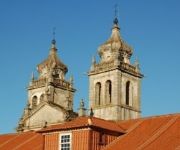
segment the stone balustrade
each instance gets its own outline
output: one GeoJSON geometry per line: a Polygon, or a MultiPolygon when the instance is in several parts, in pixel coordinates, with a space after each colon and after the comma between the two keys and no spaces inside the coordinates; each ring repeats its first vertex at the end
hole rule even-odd
{"type": "Polygon", "coordinates": [[[89,72],[90,74],[97,73],[113,69],[113,68],[117,68],[117,67],[121,70],[128,72],[137,76],[143,77],[143,75],[139,73],[139,72],[136,67],[132,65],[127,63],[122,62],[121,61],[119,65],[115,65],[114,61],[107,61],[109,62],[105,62],[97,64],[94,65],[94,69],[89,72]]]}
{"type": "Polygon", "coordinates": [[[121,63],[121,68],[127,70],[129,70],[131,72],[137,72],[136,69],[136,67],[126,63],[121,63]]]}
{"type": "Polygon", "coordinates": [[[103,71],[111,68],[114,67],[114,61],[107,61],[109,62],[98,63],[100,64],[95,64],[95,69],[93,70],[98,71],[103,71]]]}
{"type": "Polygon", "coordinates": [[[70,88],[70,83],[64,80],[58,79],[54,79],[53,82],[54,85],[66,88],[70,88]]]}
{"type": "MultiPolygon", "coordinates": [[[[46,85],[48,81],[48,79],[44,78],[40,79],[31,81],[31,84],[29,86],[30,90],[32,88],[38,88],[46,86],[46,85]]],[[[70,88],[70,83],[66,81],[61,79],[57,79],[53,78],[50,82],[52,84],[56,86],[62,87],[65,88],[70,88]]]]}
{"type": "Polygon", "coordinates": [[[31,81],[31,83],[29,87],[30,88],[37,88],[42,87],[46,85],[47,79],[45,78],[40,79],[31,81]]]}

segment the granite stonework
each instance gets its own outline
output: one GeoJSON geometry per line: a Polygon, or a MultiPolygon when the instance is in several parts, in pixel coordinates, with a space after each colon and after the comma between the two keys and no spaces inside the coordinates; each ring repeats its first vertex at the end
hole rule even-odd
{"type": "MultiPolygon", "coordinates": [[[[90,117],[93,116],[107,120],[113,120],[115,121],[139,118],[141,115],[141,80],[143,76],[140,71],[139,64],[137,61],[132,65],[130,59],[133,53],[132,49],[121,37],[117,18],[115,18],[111,36],[107,41],[98,48],[98,53],[100,58],[98,63],[94,57],[88,74],[89,78],[89,101],[90,117]]],[[[77,113],[73,111],[73,99],[75,91],[76,91],[73,86],[73,77],[66,81],[66,74],[68,70],[67,66],[60,60],[57,54],[56,42],[53,38],[50,51],[48,57],[41,63],[37,65],[38,77],[34,77],[32,73],[32,78],[27,89],[28,93],[27,104],[18,124],[17,131],[22,132],[32,130],[37,130],[50,125],[65,122],[73,119],[78,116],[86,116],[86,108],[82,99],[77,113]]]]}
{"type": "Polygon", "coordinates": [[[140,117],[141,112],[140,103],[141,79],[144,76],[140,72],[140,70],[138,62],[135,62],[135,64],[130,64],[130,58],[133,52],[131,47],[126,44],[122,39],[120,35],[120,29],[118,25],[117,19],[115,19],[112,31],[111,37],[103,44],[98,48],[98,52],[100,57],[100,61],[96,62],[95,58],[93,58],[91,67],[89,73],[89,93],[90,107],[93,109],[95,117],[97,117],[109,120],[121,120],[132,119],[140,117]]]}
{"type": "Polygon", "coordinates": [[[73,87],[73,80],[71,77],[68,82],[65,78],[65,76],[68,70],[67,66],[63,64],[57,55],[57,49],[55,44],[57,43],[53,39],[52,44],[48,58],[44,60],[41,64],[37,65],[37,70],[39,74],[38,78],[35,78],[33,74],[28,87],[28,98],[27,105],[24,110],[22,117],[20,119],[17,129],[17,131],[21,131],[36,130],[45,126],[53,124],[60,123],[70,120],[77,116],[77,113],[73,112],[73,99],[75,90],[73,87]]]}

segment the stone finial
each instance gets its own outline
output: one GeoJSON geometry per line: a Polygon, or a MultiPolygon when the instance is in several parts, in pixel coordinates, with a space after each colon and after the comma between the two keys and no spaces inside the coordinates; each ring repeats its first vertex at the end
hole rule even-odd
{"type": "Polygon", "coordinates": [[[84,108],[84,103],[83,99],[81,99],[80,104],[80,108],[84,108]]]}
{"type": "Polygon", "coordinates": [[[91,69],[89,70],[94,70],[95,69],[96,59],[94,55],[92,58],[92,60],[91,69]]]}
{"type": "Polygon", "coordinates": [[[24,124],[20,121],[17,128],[16,129],[17,132],[23,132],[24,128],[24,124]]]}
{"type": "Polygon", "coordinates": [[[140,70],[140,66],[138,58],[137,57],[134,63],[135,68],[136,66],[136,71],[139,71],[140,70]]]}
{"type": "Polygon", "coordinates": [[[53,70],[54,69],[50,68],[48,74],[47,72],[47,76],[48,80],[47,85],[52,82],[53,82],[53,70]]]}
{"type": "Polygon", "coordinates": [[[92,125],[92,121],[91,118],[88,118],[88,125],[92,125]]]}
{"type": "Polygon", "coordinates": [[[84,100],[82,99],[81,98],[79,109],[78,115],[79,117],[87,115],[86,114],[86,109],[84,104],[84,100]]]}
{"type": "Polygon", "coordinates": [[[71,87],[72,87],[74,83],[74,79],[72,75],[69,80],[71,87]]]}
{"type": "Polygon", "coordinates": [[[51,46],[49,55],[54,56],[52,55],[56,55],[57,51],[56,45],[56,41],[54,37],[51,42],[51,46]]]}
{"type": "Polygon", "coordinates": [[[91,106],[90,113],[90,117],[93,117],[94,115],[94,113],[92,108],[91,106]]]}
{"type": "Polygon", "coordinates": [[[124,53],[123,60],[124,63],[130,64],[130,61],[127,53],[124,53]]]}
{"type": "Polygon", "coordinates": [[[47,121],[44,121],[42,125],[44,129],[45,127],[46,129],[48,122],[47,121]]]}
{"type": "Polygon", "coordinates": [[[118,25],[118,19],[116,17],[113,22],[114,24],[118,25]]]}
{"type": "Polygon", "coordinates": [[[35,72],[32,72],[31,79],[31,81],[34,81],[35,80],[34,73],[35,72]]]}
{"type": "Polygon", "coordinates": [[[95,56],[92,56],[92,64],[96,64],[96,60],[95,56]]]}
{"type": "Polygon", "coordinates": [[[56,40],[54,38],[51,43],[52,43],[52,48],[54,48],[56,44],[56,40]]]}
{"type": "Polygon", "coordinates": [[[32,85],[34,80],[35,80],[34,72],[31,73],[31,78],[29,84],[30,87],[32,85]]]}

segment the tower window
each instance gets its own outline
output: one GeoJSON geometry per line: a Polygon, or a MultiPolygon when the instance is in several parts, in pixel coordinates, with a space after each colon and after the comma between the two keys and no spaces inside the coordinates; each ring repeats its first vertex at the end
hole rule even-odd
{"type": "Polygon", "coordinates": [[[32,101],[32,108],[33,108],[37,106],[37,96],[33,96],[32,101]]]}
{"type": "Polygon", "coordinates": [[[127,81],[126,84],[126,105],[129,105],[129,101],[130,93],[130,81],[127,81]]]}
{"type": "Polygon", "coordinates": [[[95,100],[97,105],[100,105],[101,101],[101,83],[99,81],[97,84],[96,82],[95,89],[95,100]]]}
{"type": "Polygon", "coordinates": [[[40,103],[43,102],[45,97],[43,93],[40,97],[40,103]]]}
{"type": "Polygon", "coordinates": [[[109,80],[107,81],[106,82],[105,87],[106,85],[105,89],[107,90],[105,92],[106,96],[105,94],[106,100],[107,103],[111,103],[112,97],[112,85],[110,80],[109,80]]]}

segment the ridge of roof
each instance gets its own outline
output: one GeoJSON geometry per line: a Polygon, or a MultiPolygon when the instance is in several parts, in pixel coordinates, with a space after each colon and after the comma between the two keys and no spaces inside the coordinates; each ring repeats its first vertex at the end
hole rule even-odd
{"type": "Polygon", "coordinates": [[[117,123],[120,127],[126,131],[130,129],[128,128],[131,128],[132,125],[135,125],[133,124],[141,120],[145,120],[158,118],[174,116],[180,115],[180,113],[175,113],[173,114],[168,114],[153,116],[149,116],[140,118],[127,120],[123,120],[117,121],[117,123]]]}
{"type": "Polygon", "coordinates": [[[54,125],[48,127],[38,131],[39,132],[45,132],[61,130],[75,129],[80,128],[94,127],[103,129],[111,131],[114,131],[120,133],[125,133],[123,129],[117,124],[115,123],[117,122],[109,121],[102,119],[94,117],[78,117],[74,119],[74,120],[60,124],[54,125]]]}
{"type": "Polygon", "coordinates": [[[6,133],[0,134],[0,138],[2,136],[11,136],[12,134],[12,136],[17,134],[19,134],[15,132],[13,133],[6,133]]]}
{"type": "Polygon", "coordinates": [[[143,117],[142,119],[154,118],[163,117],[176,116],[178,115],[179,117],[180,113],[174,113],[172,114],[167,114],[159,115],[151,116],[143,117]]]}
{"type": "Polygon", "coordinates": [[[140,120],[144,119],[143,120],[152,118],[165,117],[173,116],[180,115],[180,113],[175,113],[171,114],[167,114],[152,116],[147,116],[139,118],[126,120],[121,120],[117,121],[118,123],[130,121],[140,120]]]}

